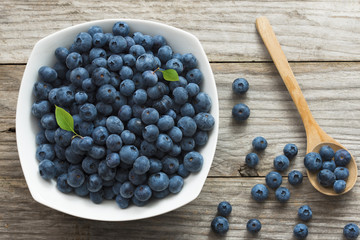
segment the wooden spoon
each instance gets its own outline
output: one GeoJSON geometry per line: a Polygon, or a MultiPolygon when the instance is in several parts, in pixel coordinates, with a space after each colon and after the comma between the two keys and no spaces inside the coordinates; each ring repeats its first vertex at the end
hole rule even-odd
{"type": "MultiPolygon", "coordinates": [[[[256,18],[256,27],[275,65],[293,100],[302,119],[306,131],[307,141],[307,153],[312,152],[318,152],[323,145],[329,145],[335,152],[340,149],[345,149],[343,146],[323,131],[313,117],[292,71],[285,55],[277,39],[267,18],[265,17],[256,18]]],[[[339,194],[335,193],[334,188],[326,188],[319,184],[317,177],[317,173],[309,172],[307,169],[308,178],[315,189],[324,194],[332,196],[343,194],[351,190],[355,184],[357,179],[357,165],[352,155],[351,160],[347,167],[349,170],[349,177],[347,181],[345,191],[339,194]]]]}

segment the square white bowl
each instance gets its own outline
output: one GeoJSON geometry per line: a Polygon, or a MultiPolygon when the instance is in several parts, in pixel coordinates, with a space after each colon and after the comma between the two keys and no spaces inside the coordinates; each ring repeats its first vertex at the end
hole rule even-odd
{"type": "Polygon", "coordinates": [[[219,114],[219,106],[216,85],[212,71],[206,55],[199,41],[194,35],[179,29],[163,24],[144,20],[124,19],[111,19],[88,22],[70,27],[50,35],[37,42],[32,51],[23,76],[19,93],[16,116],[16,133],[18,152],[23,172],[32,197],[38,202],[44,205],[65,213],[82,218],[106,221],[128,221],[156,216],[176,209],[194,200],[200,193],[209,172],[215,152],[218,134],[219,114]],[[87,198],[82,198],[74,194],[65,194],[58,191],[54,180],[46,181],[39,176],[38,169],[38,162],[35,156],[36,150],[35,136],[38,130],[38,120],[31,113],[31,106],[35,99],[32,93],[33,84],[38,80],[38,70],[42,65],[53,66],[56,61],[54,52],[57,47],[68,47],[72,44],[75,37],[79,32],[85,32],[93,25],[101,26],[105,32],[111,32],[113,24],[118,21],[124,21],[129,24],[131,33],[138,31],[153,36],[159,34],[164,36],[169,44],[175,52],[183,54],[189,52],[194,54],[198,61],[198,68],[202,71],[204,78],[201,90],[205,92],[211,97],[212,103],[211,113],[215,119],[214,129],[209,134],[209,142],[199,150],[204,158],[203,168],[199,173],[191,174],[185,179],[184,186],[181,192],[177,194],[172,194],[163,199],[153,200],[145,206],[139,207],[132,205],[126,209],[120,209],[114,201],[105,201],[100,204],[94,204],[87,198]]]}

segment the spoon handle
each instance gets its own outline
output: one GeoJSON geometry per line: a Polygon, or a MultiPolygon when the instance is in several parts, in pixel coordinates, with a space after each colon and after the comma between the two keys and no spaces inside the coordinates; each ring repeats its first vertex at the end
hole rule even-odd
{"type": "MultiPolygon", "coordinates": [[[[302,119],[305,128],[308,141],[308,149],[309,147],[309,140],[327,140],[328,135],[320,128],[316,121],[313,117],[306,101],[298,84],[296,80],[292,70],[284,53],[273,31],[268,19],[265,17],[261,17],[256,19],[256,27],[275,65],[293,100],[302,119]]],[[[313,142],[317,141],[310,141],[313,142]]]]}

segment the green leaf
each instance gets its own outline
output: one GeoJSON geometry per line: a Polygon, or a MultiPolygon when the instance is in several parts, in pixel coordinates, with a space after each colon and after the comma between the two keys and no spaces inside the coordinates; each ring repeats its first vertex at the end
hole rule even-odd
{"type": "Polygon", "coordinates": [[[55,105],[55,115],[58,126],[64,130],[73,132],[76,134],[74,130],[74,121],[72,116],[66,111],[62,108],[55,105]]]}
{"type": "Polygon", "coordinates": [[[177,72],[173,69],[168,69],[166,70],[160,70],[163,74],[163,78],[168,81],[179,81],[179,77],[177,72]]]}

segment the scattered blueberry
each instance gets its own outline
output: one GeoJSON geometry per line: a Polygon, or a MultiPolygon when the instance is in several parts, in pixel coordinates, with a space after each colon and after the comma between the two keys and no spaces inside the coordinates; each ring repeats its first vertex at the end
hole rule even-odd
{"type": "Polygon", "coordinates": [[[269,192],[266,186],[262,184],[257,184],[252,188],[251,192],[251,196],[252,194],[253,199],[259,202],[265,201],[268,197],[269,192]]]}
{"type": "Polygon", "coordinates": [[[275,194],[276,199],[280,202],[285,202],[289,200],[290,198],[290,193],[289,189],[288,189],[284,187],[278,187],[280,188],[276,189],[275,194]]]}
{"type": "Polygon", "coordinates": [[[274,172],[274,171],[267,174],[265,179],[266,181],[266,183],[269,188],[276,189],[282,184],[282,177],[278,172],[274,172]]]}
{"type": "Polygon", "coordinates": [[[308,233],[308,227],[304,224],[298,224],[294,227],[293,232],[294,236],[298,239],[305,239],[307,237],[308,233]]]}
{"type": "Polygon", "coordinates": [[[276,157],[275,158],[273,163],[276,170],[281,171],[285,171],[289,166],[289,159],[284,155],[280,155],[276,157]]]}
{"type": "Polygon", "coordinates": [[[221,216],[218,216],[214,218],[211,223],[211,227],[214,232],[218,234],[225,234],[229,229],[229,223],[227,219],[226,218],[221,216]]]}
{"type": "Polygon", "coordinates": [[[288,159],[292,159],[293,158],[297,155],[298,151],[298,149],[296,145],[294,144],[289,144],[291,143],[287,144],[286,144],[283,150],[284,154],[288,159]]]}
{"type": "Polygon", "coordinates": [[[305,221],[309,221],[312,217],[312,212],[311,208],[307,205],[305,205],[301,206],[298,210],[298,216],[301,220],[305,221]]]}
{"type": "Polygon", "coordinates": [[[247,223],[246,227],[249,232],[252,233],[258,233],[261,229],[262,226],[260,221],[257,219],[250,219],[247,223]]]}
{"type": "Polygon", "coordinates": [[[250,115],[250,110],[248,106],[242,103],[239,103],[234,106],[232,110],[232,115],[236,121],[243,121],[248,119],[250,115]]]}
{"type": "Polygon", "coordinates": [[[238,78],[233,81],[232,86],[233,91],[237,94],[243,94],[247,92],[249,88],[249,84],[247,80],[243,78],[238,78]]]}
{"type": "Polygon", "coordinates": [[[219,215],[224,217],[228,217],[230,214],[232,210],[232,207],[230,203],[226,201],[224,201],[219,203],[217,208],[218,212],[219,215]]]}
{"type": "Polygon", "coordinates": [[[347,223],[349,224],[346,224],[343,230],[343,235],[344,235],[346,239],[351,239],[349,240],[356,239],[359,235],[359,228],[356,224],[352,223],[347,223]]]}
{"type": "Polygon", "coordinates": [[[258,136],[259,137],[255,137],[252,142],[252,145],[255,150],[265,150],[267,146],[267,141],[264,137],[258,136]]]}
{"type": "Polygon", "coordinates": [[[259,158],[257,154],[255,153],[250,153],[246,155],[245,160],[246,164],[250,167],[254,168],[258,163],[259,162],[259,158]]]}
{"type": "Polygon", "coordinates": [[[288,175],[288,180],[291,185],[296,186],[301,184],[303,180],[303,175],[300,171],[296,170],[291,171],[288,175]]]}

